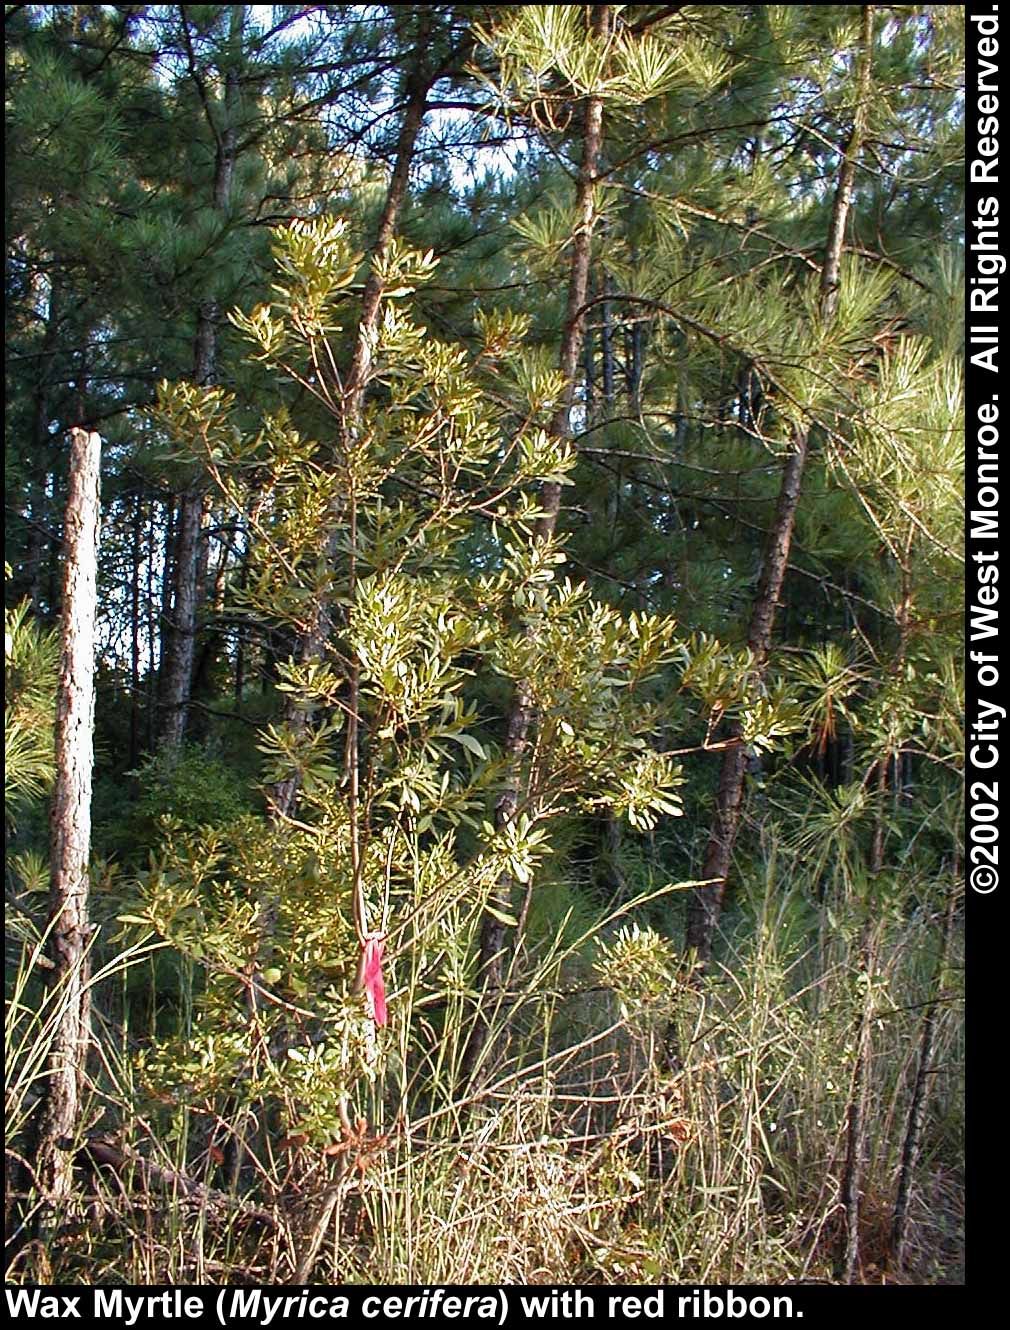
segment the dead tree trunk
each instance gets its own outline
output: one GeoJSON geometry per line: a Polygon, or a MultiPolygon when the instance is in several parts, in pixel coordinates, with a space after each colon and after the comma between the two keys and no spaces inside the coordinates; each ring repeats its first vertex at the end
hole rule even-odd
{"type": "MultiPolygon", "coordinates": [[[[604,102],[601,96],[592,95],[585,100],[585,122],[581,161],[577,181],[575,213],[576,217],[559,367],[567,388],[550,425],[553,435],[570,438],[576,374],[582,347],[594,222],[594,203],[603,139],[604,102]]],[[[507,875],[500,881],[481,922],[478,979],[480,991],[476,1021],[464,1056],[463,1075],[469,1079],[478,1068],[490,1035],[490,1008],[501,997],[506,926],[501,917],[508,914],[514,883],[507,875]]],[[[500,828],[513,820],[521,799],[529,734],[536,710],[527,684],[518,683],[509,716],[505,747],[508,772],[495,808],[495,825],[500,828]]],[[[545,480],[540,491],[540,514],[534,526],[534,540],[547,543],[554,537],[560,508],[561,484],[545,480]]],[[[610,5],[597,5],[592,8],[591,27],[595,38],[606,39],[610,24],[610,5]]]]}
{"type": "Polygon", "coordinates": [[[55,1026],[49,1051],[37,1137],[36,1176],[40,1195],[39,1232],[48,1233],[72,1189],[73,1140],[79,1124],[90,1029],[87,956],[90,931],[88,911],[88,870],[90,849],[94,706],[94,663],[101,442],[97,433],[72,428],[69,487],[65,517],[60,670],[57,697],[55,748],[57,773],[51,811],[50,980],[57,993],[55,1026]]]}
{"type": "MultiPolygon", "coordinates": [[[[720,914],[741,814],[748,757],[741,742],[726,750],[722,762],[714,819],[701,876],[714,884],[693,890],[688,903],[687,946],[694,950],[700,969],[708,963],[720,914]]],[[[785,577],[809,445],[808,429],[797,430],[792,451],[784,466],[774,522],[750,621],[748,644],[754,656],[752,682],[755,689],[763,686],[777,607],[785,577]]],[[[833,319],[838,303],[841,259],[869,98],[873,27],[873,6],[863,7],[854,120],[839,169],[820,282],[820,315],[826,324],[833,319]]]]}

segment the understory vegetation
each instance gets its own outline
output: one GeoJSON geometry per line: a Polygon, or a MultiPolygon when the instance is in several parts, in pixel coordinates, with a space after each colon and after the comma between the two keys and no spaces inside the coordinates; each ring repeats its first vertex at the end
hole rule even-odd
{"type": "MultiPolygon", "coordinates": [[[[102,1052],[85,1108],[87,1128],[112,1146],[115,1165],[83,1174],[75,1223],[60,1242],[54,1281],[141,1284],[285,1281],[315,1236],[320,1244],[314,1283],[735,1283],[833,1279],[843,1224],[838,1198],[859,1014],[858,925],[844,908],[825,939],[792,874],[784,897],[776,875],[750,884],[721,969],[700,989],[678,982],[678,957],[661,937],[612,913],[583,914],[561,954],[542,941],[525,989],[510,999],[509,1040],[478,1098],[458,1089],[460,1003],[411,969],[397,973],[385,1074],[357,1088],[350,1131],[341,1130],[326,1075],[310,1075],[313,1121],[285,1137],[261,1132],[247,1105],[190,1090],[200,1071],[173,1055],[169,1090],[135,1049],[149,1049],[159,1022],[186,1036],[199,1001],[193,968],[141,949],[103,975],[104,1005],[97,1022],[102,1052]],[[226,1147],[234,1136],[243,1142],[241,1162],[226,1147]]],[[[915,1282],[962,1283],[962,1028],[957,1012],[961,954],[955,949],[941,975],[936,920],[926,899],[905,916],[880,921],[874,986],[874,1038],[863,1220],[864,1278],[885,1279],[904,1134],[921,1033],[924,994],[944,1002],[935,1047],[930,1119],[912,1199],[907,1278],[915,1282]]],[[[17,981],[7,1030],[9,1134],[24,1121],[35,1095],[46,1022],[26,973],[17,981]]],[[[306,1044],[307,1071],[326,1050],[306,1044]]]]}

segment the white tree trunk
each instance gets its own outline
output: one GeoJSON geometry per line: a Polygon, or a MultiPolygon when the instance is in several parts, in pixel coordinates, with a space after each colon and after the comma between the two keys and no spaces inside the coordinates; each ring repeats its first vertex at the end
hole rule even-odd
{"type": "Polygon", "coordinates": [[[57,697],[55,748],[57,773],[51,811],[51,981],[57,992],[57,1020],[49,1052],[38,1135],[37,1174],[44,1214],[51,1215],[71,1191],[73,1156],[70,1147],[79,1123],[82,1086],[90,1037],[87,953],[90,933],[88,902],[94,719],[94,653],[100,501],[99,497],[101,441],[97,433],[75,428],[70,431],[71,445],[69,488],[65,517],[60,670],[57,697]]]}

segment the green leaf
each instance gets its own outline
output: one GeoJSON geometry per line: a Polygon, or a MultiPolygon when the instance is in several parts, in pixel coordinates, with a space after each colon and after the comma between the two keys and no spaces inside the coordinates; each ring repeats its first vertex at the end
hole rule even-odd
{"type": "Polygon", "coordinates": [[[486,912],[503,924],[510,927],[515,927],[519,924],[516,917],[502,909],[489,902],[484,907],[486,912]]]}
{"type": "Polygon", "coordinates": [[[477,757],[482,760],[486,760],[486,754],[481,744],[471,735],[461,732],[451,736],[466,749],[477,757]]]}

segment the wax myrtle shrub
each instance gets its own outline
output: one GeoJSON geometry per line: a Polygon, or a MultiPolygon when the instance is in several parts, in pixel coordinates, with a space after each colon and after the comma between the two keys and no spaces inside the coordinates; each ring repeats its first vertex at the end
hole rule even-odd
{"type": "Polygon", "coordinates": [[[477,313],[471,350],[447,344],[411,320],[411,294],[435,270],[432,256],[394,244],[380,265],[383,314],[365,348],[367,399],[349,403],[343,374],[360,262],[339,219],[321,218],[279,228],[273,237],[278,276],[270,303],[231,316],[248,347],[239,391],[182,383],[162,385],[156,421],[177,448],[199,458],[221,499],[250,514],[248,575],[232,599],[251,624],[283,628],[297,647],[277,671],[283,712],[261,732],[265,813],[210,827],[175,827],[138,882],[121,924],[175,950],[192,969],[193,1001],[173,1038],[154,1040],[134,1057],[131,1071],[163,1119],[161,1131],[243,1186],[301,1188],[373,1150],[413,1106],[437,1113],[441,1095],[460,1084],[459,1060],[474,1013],[474,928],[490,900],[509,929],[508,987],[493,1013],[498,1058],[522,1058],[524,1042],[544,1037],[531,1008],[586,932],[524,947],[523,930],[552,848],[552,831],[578,810],[608,809],[640,830],[679,812],[679,766],[656,742],[665,708],[658,680],[687,654],[670,617],[619,613],[564,576],[561,542],[532,538],[538,483],[567,482],[575,453],[543,428],[564,385],[523,349],[524,320],[513,314],[477,313]],[[503,760],[504,725],[492,706],[504,680],[523,690],[538,719],[518,762],[503,760]],[[389,1019],[354,985],[363,944],[375,933],[384,938],[389,1019]],[[522,790],[515,816],[495,826],[494,804],[506,786],[522,790]],[[496,888],[505,879],[517,885],[505,909],[496,888]]]}

